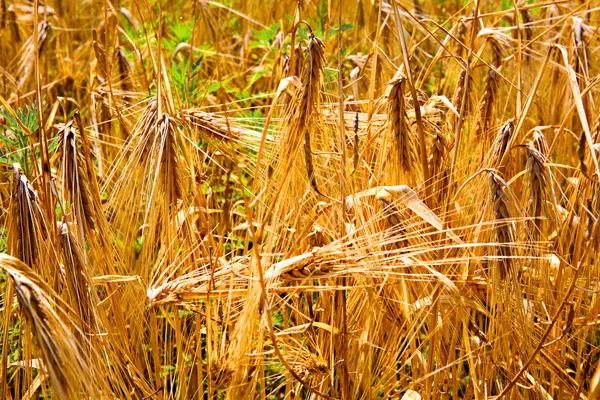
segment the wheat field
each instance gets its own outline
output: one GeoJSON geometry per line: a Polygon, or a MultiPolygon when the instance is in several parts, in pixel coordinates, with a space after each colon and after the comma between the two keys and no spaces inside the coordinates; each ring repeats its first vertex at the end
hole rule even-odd
{"type": "Polygon", "coordinates": [[[600,0],[255,0],[125,1],[1,0],[0,11],[0,399],[600,399],[600,61],[600,0]]]}

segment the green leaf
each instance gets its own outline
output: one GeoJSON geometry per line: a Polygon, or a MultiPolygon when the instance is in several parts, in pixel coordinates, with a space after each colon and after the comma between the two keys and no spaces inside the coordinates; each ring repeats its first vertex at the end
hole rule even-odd
{"type": "Polygon", "coordinates": [[[171,374],[171,372],[175,370],[176,369],[175,366],[171,365],[161,365],[161,370],[160,374],[162,378],[163,378],[171,374]]]}
{"type": "Polygon", "coordinates": [[[217,90],[221,88],[221,83],[219,82],[215,82],[211,83],[208,89],[208,93],[212,93],[217,91],[217,90]]]}
{"type": "Polygon", "coordinates": [[[233,81],[233,80],[236,76],[234,75],[222,81],[221,82],[221,86],[225,91],[227,93],[236,93],[239,89],[233,86],[228,85],[233,81]]]}
{"type": "Polygon", "coordinates": [[[31,133],[37,130],[39,126],[38,119],[38,109],[35,103],[30,106],[26,106],[21,109],[15,110],[17,120],[8,112],[2,108],[0,108],[0,114],[5,118],[9,125],[2,125],[5,129],[9,129],[16,133],[17,136],[26,134],[22,130],[19,120],[31,133]]]}
{"type": "Polygon", "coordinates": [[[253,36],[256,41],[260,43],[268,45],[272,43],[276,36],[279,26],[278,22],[274,22],[270,27],[259,30],[253,32],[253,36]]]}
{"type": "Polygon", "coordinates": [[[251,77],[249,82],[246,88],[246,90],[250,89],[259,79],[270,72],[270,70],[268,69],[263,69],[263,70],[255,72],[251,77]]]}

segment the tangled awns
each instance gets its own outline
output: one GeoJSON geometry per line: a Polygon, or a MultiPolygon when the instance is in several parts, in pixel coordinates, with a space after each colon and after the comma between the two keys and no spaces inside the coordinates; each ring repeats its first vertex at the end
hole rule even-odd
{"type": "Polygon", "coordinates": [[[179,1],[151,0],[2,0],[0,4],[0,399],[438,399],[600,399],[600,0],[201,0],[179,1]]]}

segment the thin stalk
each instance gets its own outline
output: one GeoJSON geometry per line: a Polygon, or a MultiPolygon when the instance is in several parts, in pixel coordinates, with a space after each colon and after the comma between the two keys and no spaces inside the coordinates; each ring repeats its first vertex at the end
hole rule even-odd
{"type": "MultiPolygon", "coordinates": [[[[343,0],[339,0],[338,4],[339,8],[338,31],[338,88],[339,102],[338,106],[339,110],[339,143],[341,155],[340,172],[340,191],[341,211],[342,217],[339,221],[339,232],[340,236],[344,236],[346,216],[345,198],[346,194],[345,184],[346,172],[346,137],[345,133],[343,79],[342,72],[342,46],[343,42],[342,37],[342,6],[343,0]]],[[[341,395],[342,399],[349,399],[349,382],[347,356],[347,317],[346,290],[336,292],[336,303],[339,303],[341,307],[341,336],[342,340],[341,347],[341,361],[340,365],[341,371],[341,395]]],[[[346,277],[344,276],[338,280],[342,287],[346,287],[346,277]]]]}
{"type": "Polygon", "coordinates": [[[157,69],[157,97],[158,105],[157,103],[158,111],[158,118],[162,118],[162,21],[162,10],[163,4],[162,0],[160,0],[159,3],[158,22],[157,45],[157,60],[158,64],[157,69]]]}
{"type": "Polygon", "coordinates": [[[0,397],[7,399],[8,397],[7,371],[8,367],[8,358],[9,348],[8,344],[10,335],[9,330],[12,302],[14,294],[13,286],[11,280],[7,278],[4,294],[4,319],[2,327],[2,354],[0,372],[0,397]]]}
{"type": "MultiPolygon", "coordinates": [[[[36,89],[36,94],[38,107],[37,107],[41,156],[41,171],[42,169],[41,184],[44,195],[43,200],[45,204],[46,211],[48,216],[54,215],[54,208],[52,204],[52,194],[50,188],[50,167],[47,144],[47,138],[43,119],[40,74],[39,59],[39,9],[39,0],[34,0],[34,19],[33,23],[34,55],[34,69],[36,89]]],[[[50,224],[52,229],[55,224],[50,224]]]]}
{"type": "Polygon", "coordinates": [[[522,91],[522,70],[521,66],[522,60],[522,41],[521,28],[519,22],[519,9],[515,1],[516,0],[512,0],[514,11],[514,20],[516,25],[517,41],[517,50],[515,54],[516,67],[516,77],[518,90],[517,91],[516,115],[519,116],[521,109],[523,92],[522,91]]]}

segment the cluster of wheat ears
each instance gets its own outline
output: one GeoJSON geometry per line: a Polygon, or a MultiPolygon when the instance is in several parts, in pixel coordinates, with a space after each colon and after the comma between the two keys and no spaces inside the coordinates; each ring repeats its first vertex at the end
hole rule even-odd
{"type": "Polygon", "coordinates": [[[600,86],[600,0],[501,1],[485,0],[227,1],[112,1],[2,0],[0,9],[1,199],[0,264],[0,399],[318,399],[576,399],[600,399],[600,259],[600,86]]]}

